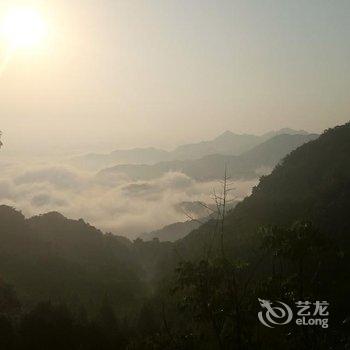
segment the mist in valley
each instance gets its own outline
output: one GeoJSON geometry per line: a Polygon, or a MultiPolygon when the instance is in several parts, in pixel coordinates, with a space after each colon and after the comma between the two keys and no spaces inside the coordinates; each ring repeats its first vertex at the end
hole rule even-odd
{"type": "Polygon", "coordinates": [[[163,0],[46,0],[15,1],[1,0],[0,7],[0,350],[257,350],[349,349],[350,239],[350,104],[350,1],[327,1],[163,0]]]}
{"type": "MultiPolygon", "coordinates": [[[[70,158],[54,162],[44,159],[40,161],[36,159],[19,161],[14,158],[1,161],[0,188],[0,199],[2,203],[19,209],[28,217],[52,211],[60,212],[70,218],[83,219],[106,232],[122,235],[132,239],[145,232],[155,230],[169,224],[188,220],[186,213],[198,219],[198,214],[189,208],[185,212],[178,206],[185,202],[195,202],[212,203],[212,194],[220,185],[217,178],[210,181],[198,181],[180,172],[168,172],[158,178],[146,181],[142,180],[134,181],[124,174],[120,173],[98,176],[98,172],[81,169],[70,164],[70,158]]],[[[235,181],[234,197],[239,201],[251,192],[252,187],[257,184],[257,179],[242,180],[235,181]]],[[[225,167],[221,168],[223,175],[225,167]]]]}

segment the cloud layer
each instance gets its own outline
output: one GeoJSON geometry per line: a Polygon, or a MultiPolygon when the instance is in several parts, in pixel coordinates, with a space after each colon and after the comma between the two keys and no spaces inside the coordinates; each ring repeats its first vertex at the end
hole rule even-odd
{"type": "MultiPolygon", "coordinates": [[[[117,234],[133,237],[140,233],[153,230],[176,221],[185,221],[186,217],[179,207],[179,203],[186,202],[202,201],[207,203],[211,202],[211,195],[214,188],[218,189],[219,185],[215,182],[198,182],[181,173],[168,173],[158,179],[150,181],[132,181],[125,176],[112,174],[103,177],[58,164],[32,164],[0,163],[0,203],[9,205],[21,210],[27,217],[51,211],[58,211],[70,218],[82,218],[105,231],[110,231],[117,234]]],[[[234,183],[235,190],[233,195],[238,198],[242,198],[248,194],[257,181],[247,181],[234,183]]]]}

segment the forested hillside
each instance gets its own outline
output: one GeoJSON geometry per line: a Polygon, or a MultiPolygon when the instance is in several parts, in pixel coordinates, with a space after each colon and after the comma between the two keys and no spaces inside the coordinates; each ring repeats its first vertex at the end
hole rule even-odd
{"type": "Polygon", "coordinates": [[[89,305],[93,309],[107,292],[119,310],[126,309],[135,303],[139,297],[142,289],[141,270],[132,251],[131,246],[122,242],[116,237],[112,235],[103,235],[102,232],[87,224],[82,220],[76,221],[67,219],[57,213],[50,213],[29,219],[25,219],[21,213],[9,207],[0,206],[0,272],[3,279],[7,282],[14,285],[21,300],[26,303],[32,304],[42,300],[59,300],[72,303],[78,300],[82,304],[89,305]]]}
{"type": "Polygon", "coordinates": [[[350,123],[327,131],[317,139],[303,145],[289,155],[267,176],[263,176],[251,196],[229,211],[229,179],[224,179],[222,192],[215,195],[217,211],[208,222],[175,243],[154,241],[144,243],[140,238],[133,242],[101,232],[83,221],[68,220],[58,213],[51,213],[27,219],[19,212],[6,206],[0,207],[0,271],[2,279],[0,286],[1,307],[0,328],[0,344],[8,349],[190,349],[263,349],[346,349],[349,345],[349,324],[350,310],[347,300],[350,290],[350,246],[349,242],[350,220],[348,213],[350,205],[350,123]],[[301,300],[324,300],[330,303],[330,326],[326,329],[314,327],[297,327],[291,323],[273,331],[261,325],[256,316],[260,307],[258,299],[281,300],[291,305],[301,300]]]}
{"type": "MultiPolygon", "coordinates": [[[[298,219],[315,221],[324,230],[330,231],[334,234],[346,234],[350,227],[350,217],[347,210],[350,204],[350,122],[343,126],[328,130],[316,140],[307,143],[292,152],[278,165],[270,175],[262,177],[258,186],[253,189],[252,195],[243,200],[227,217],[226,223],[228,228],[227,239],[254,232],[258,226],[266,224],[287,225],[298,219]]],[[[200,235],[200,230],[193,232],[192,236],[200,235]]]]}
{"type": "Polygon", "coordinates": [[[198,311],[199,319],[194,318],[188,322],[188,327],[183,327],[178,316],[174,316],[179,322],[174,328],[181,334],[193,334],[193,340],[198,348],[203,345],[200,336],[215,349],[237,348],[242,349],[294,349],[305,348],[326,349],[330,346],[337,349],[345,349],[350,340],[347,336],[350,311],[347,300],[350,290],[350,246],[349,241],[350,219],[348,213],[350,193],[350,124],[328,130],[318,139],[305,144],[286,157],[270,175],[263,177],[251,195],[223,217],[225,210],[223,206],[224,191],[216,196],[220,209],[218,219],[208,222],[175,244],[177,255],[173,255],[173,264],[160,263],[168,273],[177,266],[175,277],[176,285],[177,306],[168,298],[171,311],[182,305],[183,313],[189,318],[198,311]],[[299,300],[327,300],[332,306],[332,326],[330,330],[284,328],[279,332],[267,333],[254,317],[258,311],[258,298],[283,300],[291,304],[299,300]],[[178,266],[178,256],[182,257],[178,266]],[[289,342],[288,333],[293,341],[289,342]]]}

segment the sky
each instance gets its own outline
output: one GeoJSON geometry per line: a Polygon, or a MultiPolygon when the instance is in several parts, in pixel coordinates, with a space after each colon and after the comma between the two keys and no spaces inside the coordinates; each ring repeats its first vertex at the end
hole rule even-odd
{"type": "MultiPolygon", "coordinates": [[[[0,19],[9,6],[29,6],[39,10],[48,26],[48,35],[44,42],[33,50],[15,52],[0,78],[0,125],[5,143],[4,153],[17,155],[45,153],[74,153],[140,146],[173,147],[182,143],[213,138],[227,129],[234,132],[260,134],[273,129],[288,127],[319,132],[326,128],[344,123],[350,119],[350,2],[346,0],[158,0],[74,0],[16,1],[0,0],[0,19]]],[[[0,43],[0,59],[4,60],[5,52],[4,45],[0,43]]]]}

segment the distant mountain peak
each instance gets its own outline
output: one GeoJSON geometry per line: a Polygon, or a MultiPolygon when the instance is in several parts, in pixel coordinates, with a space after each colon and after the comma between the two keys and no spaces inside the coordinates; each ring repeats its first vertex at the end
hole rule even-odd
{"type": "Polygon", "coordinates": [[[271,131],[266,133],[261,136],[266,139],[271,138],[277,135],[285,134],[294,135],[307,135],[310,133],[304,130],[298,130],[287,127],[279,129],[271,131]]]}
{"type": "Polygon", "coordinates": [[[214,141],[223,140],[229,140],[233,138],[234,137],[241,137],[252,136],[254,135],[245,134],[241,134],[235,133],[229,130],[226,130],[214,139],[214,141]]]}
{"type": "Polygon", "coordinates": [[[287,127],[279,130],[272,131],[260,136],[246,133],[235,133],[229,130],[225,131],[213,139],[192,143],[180,145],[173,150],[168,151],[152,147],[142,148],[124,149],[116,150],[108,154],[92,154],[72,159],[70,162],[83,168],[93,170],[100,170],[121,165],[137,166],[142,165],[152,165],[163,162],[193,160],[198,160],[203,157],[210,156],[214,154],[238,156],[250,150],[269,139],[275,136],[283,134],[295,135],[297,134],[307,136],[309,133],[303,130],[295,130],[287,127]]]}
{"type": "Polygon", "coordinates": [[[49,220],[59,221],[62,220],[67,220],[67,218],[62,214],[56,211],[52,211],[36,216],[32,217],[32,219],[39,218],[49,220]]]}
{"type": "Polygon", "coordinates": [[[300,129],[298,130],[287,127],[286,128],[282,128],[276,132],[282,133],[293,134],[298,134],[305,135],[310,133],[302,129],[300,129]]]}
{"type": "Polygon", "coordinates": [[[227,130],[225,131],[218,136],[217,135],[216,139],[226,137],[230,137],[236,135],[236,134],[229,130],[227,130]]]}

